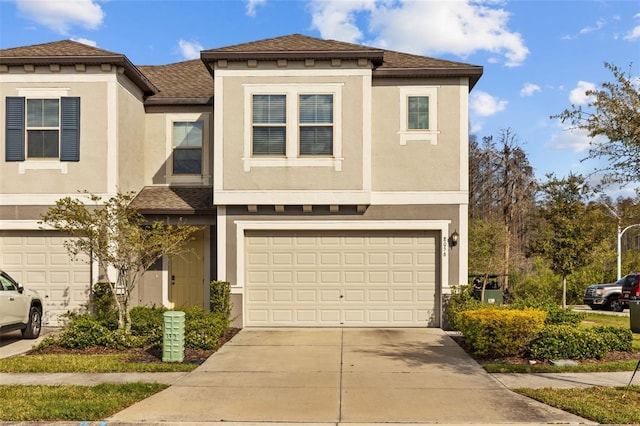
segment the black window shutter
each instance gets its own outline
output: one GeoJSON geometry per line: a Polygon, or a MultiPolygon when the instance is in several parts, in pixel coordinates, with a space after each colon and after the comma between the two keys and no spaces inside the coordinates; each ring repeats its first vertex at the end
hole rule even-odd
{"type": "Polygon", "coordinates": [[[25,161],[25,97],[7,97],[6,100],[6,161],[25,161]]]}
{"type": "Polygon", "coordinates": [[[80,97],[61,97],[61,142],[60,161],[79,161],[80,151],[80,97]]]}

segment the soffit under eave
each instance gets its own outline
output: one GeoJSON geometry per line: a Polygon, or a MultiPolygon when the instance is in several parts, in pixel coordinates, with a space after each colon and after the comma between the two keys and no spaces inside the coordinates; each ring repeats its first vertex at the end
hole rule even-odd
{"type": "Polygon", "coordinates": [[[446,69],[436,68],[432,69],[422,68],[412,68],[378,69],[374,70],[372,78],[423,78],[446,77],[469,77],[469,90],[470,92],[479,80],[483,73],[483,67],[470,67],[468,68],[450,68],[446,69]]]}
{"type": "Polygon", "coordinates": [[[27,57],[0,57],[0,65],[14,66],[27,65],[41,66],[58,65],[73,65],[77,64],[92,65],[110,64],[112,65],[124,67],[124,74],[142,90],[145,95],[150,96],[159,92],[158,88],[124,56],[120,55],[95,55],[93,56],[49,56],[27,57]]]}

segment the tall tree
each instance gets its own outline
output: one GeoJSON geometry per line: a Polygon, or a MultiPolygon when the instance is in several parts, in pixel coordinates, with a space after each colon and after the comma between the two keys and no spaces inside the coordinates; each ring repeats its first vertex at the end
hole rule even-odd
{"type": "Polygon", "coordinates": [[[603,136],[607,140],[601,141],[592,140],[587,159],[604,159],[607,163],[597,171],[604,172],[603,184],[624,184],[640,182],[640,80],[632,76],[631,71],[625,72],[618,67],[609,63],[603,64],[613,75],[613,81],[602,83],[599,89],[590,90],[585,93],[591,100],[585,107],[573,105],[559,114],[550,118],[558,118],[563,122],[569,122],[574,129],[580,129],[588,132],[589,137],[603,136]]]}
{"type": "MultiPolygon", "coordinates": [[[[492,223],[501,223],[501,235],[503,240],[500,245],[503,258],[499,264],[500,271],[504,277],[504,286],[509,287],[508,274],[513,262],[515,246],[515,256],[520,262],[523,258],[527,240],[529,215],[533,208],[536,188],[533,168],[529,163],[526,153],[522,148],[513,129],[502,129],[497,144],[492,136],[484,137],[481,145],[475,137],[470,139],[469,181],[470,197],[469,213],[472,220],[471,226],[482,226],[477,220],[486,221],[485,227],[492,223]]],[[[498,263],[493,264],[498,268],[498,263]]],[[[482,233],[480,229],[477,235],[482,233]]]]}
{"type": "Polygon", "coordinates": [[[186,243],[191,240],[198,227],[181,224],[173,225],[158,221],[150,223],[140,214],[129,206],[133,193],[119,194],[103,202],[101,197],[89,194],[88,203],[69,197],[58,200],[55,207],[51,207],[43,217],[43,224],[51,226],[71,237],[64,245],[72,257],[85,253],[91,261],[97,261],[101,268],[113,267],[117,272],[116,283],[110,283],[110,288],[116,302],[119,318],[119,329],[125,332],[130,332],[131,320],[129,314],[131,294],[139,277],[159,259],[167,255],[177,255],[185,252],[186,243]]]}
{"type": "Polygon", "coordinates": [[[553,271],[562,278],[562,306],[566,307],[566,299],[567,277],[576,270],[589,262],[591,249],[601,237],[596,223],[590,219],[585,201],[591,189],[582,176],[570,174],[567,178],[559,179],[553,174],[549,174],[545,183],[540,186],[540,205],[538,211],[540,216],[535,228],[536,232],[531,245],[532,252],[539,255],[548,261],[553,271]]]}

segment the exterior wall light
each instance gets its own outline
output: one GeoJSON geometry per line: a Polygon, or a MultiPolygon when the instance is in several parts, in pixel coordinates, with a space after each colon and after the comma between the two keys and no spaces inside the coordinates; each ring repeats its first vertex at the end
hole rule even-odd
{"type": "Polygon", "coordinates": [[[450,236],[450,243],[452,247],[453,247],[457,246],[459,239],[459,234],[456,229],[450,236]]]}

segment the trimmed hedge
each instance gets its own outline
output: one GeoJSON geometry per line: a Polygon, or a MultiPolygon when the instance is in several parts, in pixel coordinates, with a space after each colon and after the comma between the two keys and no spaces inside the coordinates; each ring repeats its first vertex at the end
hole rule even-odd
{"type": "Polygon", "coordinates": [[[607,352],[614,351],[630,351],[632,346],[632,335],[631,331],[620,327],[604,326],[589,328],[579,328],[568,325],[547,325],[530,345],[527,354],[530,358],[537,359],[602,359],[607,352]]]}
{"type": "MultiPolygon", "coordinates": [[[[68,314],[69,321],[58,335],[45,338],[41,344],[43,346],[58,344],[63,347],[80,349],[95,346],[101,346],[118,349],[152,346],[161,348],[163,341],[164,312],[168,309],[151,307],[135,307],[130,310],[131,322],[131,332],[128,334],[112,328],[112,321],[107,318],[101,318],[88,314],[68,314]]],[[[206,311],[199,307],[185,308],[185,348],[196,349],[215,349],[220,338],[228,328],[230,323],[229,318],[222,314],[206,311]]]]}
{"type": "Polygon", "coordinates": [[[492,357],[500,357],[520,355],[525,352],[530,342],[537,337],[539,332],[543,329],[546,316],[546,312],[535,309],[512,310],[489,308],[471,310],[458,313],[459,329],[464,335],[468,343],[476,355],[492,357]]]}

